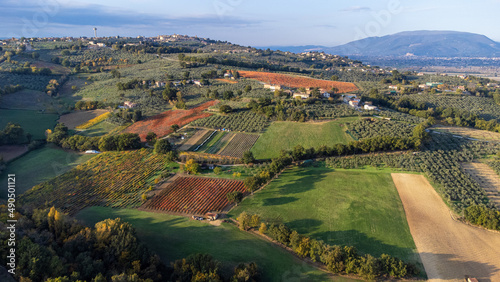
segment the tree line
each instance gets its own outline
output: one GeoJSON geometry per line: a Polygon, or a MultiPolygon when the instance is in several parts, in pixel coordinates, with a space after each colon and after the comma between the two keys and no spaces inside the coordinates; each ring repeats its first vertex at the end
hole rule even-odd
{"type": "Polygon", "coordinates": [[[382,254],[380,257],[376,258],[368,254],[362,255],[353,246],[331,246],[321,241],[300,234],[296,231],[291,229],[284,224],[267,224],[261,221],[260,217],[255,214],[248,214],[243,211],[237,218],[240,229],[245,230],[254,229],[258,229],[260,233],[268,235],[270,238],[283,245],[291,248],[294,253],[303,258],[309,258],[314,262],[319,262],[325,265],[330,272],[341,274],[356,274],[367,280],[374,280],[380,278],[397,278],[412,277],[418,275],[418,270],[416,266],[386,254],[382,254]]]}
{"type": "Polygon", "coordinates": [[[125,133],[118,135],[112,135],[100,137],[91,137],[79,135],[74,135],[70,136],[68,129],[64,124],[57,124],[54,130],[48,133],[47,142],[54,143],[64,148],[80,151],[90,150],[111,151],[118,151],[136,149],[141,148],[141,141],[139,135],[134,133],[125,133]]]}
{"type": "MultiPolygon", "coordinates": [[[[102,220],[91,227],[84,226],[72,218],[53,208],[46,209],[25,210],[21,208],[16,215],[19,222],[16,232],[18,235],[16,248],[17,264],[15,278],[20,281],[40,281],[59,282],[82,281],[102,282],[109,281],[129,281],[144,282],[179,281],[183,282],[200,281],[260,281],[259,269],[255,263],[242,263],[236,266],[233,272],[223,273],[224,265],[206,254],[194,254],[183,259],[177,260],[170,266],[165,265],[155,253],[151,252],[137,236],[136,230],[128,223],[119,218],[102,220]]],[[[2,265],[7,265],[8,248],[0,248],[2,265]]],[[[6,205],[1,205],[0,217],[7,218],[7,209],[6,205]]],[[[3,240],[8,238],[7,230],[1,229],[0,234],[3,240]]]]}

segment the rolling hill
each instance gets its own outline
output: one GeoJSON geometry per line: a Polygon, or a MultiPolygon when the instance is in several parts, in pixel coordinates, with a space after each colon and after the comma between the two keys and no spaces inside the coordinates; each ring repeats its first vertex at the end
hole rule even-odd
{"type": "Polygon", "coordinates": [[[449,31],[408,31],[380,37],[371,37],[355,41],[342,45],[334,47],[314,46],[276,46],[272,48],[284,51],[298,52],[311,51],[325,51],[326,53],[351,56],[380,57],[394,57],[411,55],[429,57],[496,57],[500,56],[500,44],[483,35],[465,32],[449,31]]]}

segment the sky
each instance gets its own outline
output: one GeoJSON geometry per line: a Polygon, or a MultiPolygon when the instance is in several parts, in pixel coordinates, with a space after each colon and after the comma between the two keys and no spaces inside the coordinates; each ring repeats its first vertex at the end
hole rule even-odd
{"type": "Polygon", "coordinates": [[[421,30],[452,30],[483,34],[496,41],[500,41],[500,18],[497,14],[500,9],[500,0],[481,0],[477,1],[449,0],[438,1],[434,0],[409,1],[405,0],[349,0],[340,1],[324,0],[290,0],[286,1],[256,0],[188,0],[184,1],[158,0],[23,0],[0,0],[0,38],[10,37],[85,36],[93,36],[93,27],[97,28],[98,36],[154,36],[168,34],[182,34],[226,41],[246,46],[269,46],[314,45],[335,46],[371,36],[382,36],[404,31],[421,30]]]}

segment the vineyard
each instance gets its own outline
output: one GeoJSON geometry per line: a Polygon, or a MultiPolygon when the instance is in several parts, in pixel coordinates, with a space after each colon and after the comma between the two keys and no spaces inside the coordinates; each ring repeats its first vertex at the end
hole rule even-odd
{"type": "Polygon", "coordinates": [[[149,186],[153,185],[153,178],[163,170],[165,161],[161,156],[154,154],[149,150],[142,149],[137,151],[115,152],[102,153],[85,163],[80,165],[68,172],[41,184],[35,186],[19,198],[26,205],[30,205],[38,208],[54,206],[70,214],[74,214],[85,207],[94,206],[105,206],[125,208],[139,207],[142,203],[141,195],[146,192],[149,186]]]}
{"type": "Polygon", "coordinates": [[[217,129],[228,129],[232,131],[253,132],[262,132],[269,124],[269,120],[265,116],[259,115],[249,111],[245,111],[232,114],[224,115],[215,115],[201,119],[199,119],[191,123],[192,126],[196,126],[217,129]]]}
{"type": "Polygon", "coordinates": [[[265,83],[272,84],[280,85],[293,88],[302,88],[300,87],[308,88],[312,88],[316,87],[321,88],[330,91],[333,87],[337,89],[336,93],[345,93],[358,90],[358,88],[352,83],[332,81],[326,80],[322,80],[299,76],[295,76],[283,74],[275,73],[262,72],[250,71],[239,71],[240,75],[245,78],[254,79],[265,83]]]}
{"type": "Polygon", "coordinates": [[[348,127],[351,133],[356,139],[369,138],[380,136],[407,137],[411,137],[414,126],[409,124],[392,121],[369,118],[365,118],[355,122],[349,123],[348,127]]]}
{"type": "Polygon", "coordinates": [[[229,203],[226,195],[231,192],[236,191],[245,192],[245,187],[243,181],[235,180],[195,177],[178,177],[164,188],[161,193],[153,198],[145,204],[144,208],[149,210],[202,215],[208,212],[222,212],[229,203]]]}
{"type": "Polygon", "coordinates": [[[209,101],[195,108],[188,110],[171,110],[134,123],[125,130],[124,133],[137,133],[141,138],[142,143],[146,141],[146,136],[148,132],[153,132],[157,134],[157,136],[162,137],[171,133],[171,126],[176,124],[182,127],[183,126],[198,119],[210,116],[212,114],[204,113],[203,111],[217,103],[217,101],[209,101]]]}
{"type": "Polygon", "coordinates": [[[220,155],[233,157],[242,158],[245,152],[250,150],[257,141],[260,136],[255,134],[251,134],[237,133],[230,141],[225,148],[218,152],[220,155]]]}
{"type": "Polygon", "coordinates": [[[492,206],[487,197],[485,192],[473,178],[462,170],[460,163],[466,162],[470,162],[475,158],[485,155],[493,154],[498,151],[499,145],[487,142],[469,141],[446,134],[431,134],[432,141],[425,145],[423,150],[416,155],[410,154],[390,154],[344,157],[334,157],[327,160],[328,165],[335,168],[356,168],[368,165],[376,167],[391,167],[409,171],[423,172],[436,184],[435,188],[455,211],[459,212],[468,206],[484,204],[488,206],[492,206]]]}
{"type": "MultiPolygon", "coordinates": [[[[215,131],[209,132],[209,131],[191,147],[190,151],[205,153],[237,158],[242,158],[245,151],[250,151],[250,150],[261,135],[253,134],[237,133],[221,131],[215,131]]],[[[199,138],[196,135],[195,138],[199,138]]]]}
{"type": "Polygon", "coordinates": [[[425,103],[431,107],[455,108],[461,110],[463,110],[474,113],[487,120],[496,119],[500,119],[500,106],[496,105],[493,99],[491,98],[468,96],[441,96],[429,94],[414,94],[405,96],[406,97],[412,100],[425,103]]]}

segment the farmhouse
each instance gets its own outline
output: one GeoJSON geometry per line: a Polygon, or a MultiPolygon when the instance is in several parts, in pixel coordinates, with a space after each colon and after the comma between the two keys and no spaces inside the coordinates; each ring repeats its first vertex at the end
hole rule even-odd
{"type": "Polygon", "coordinates": [[[156,87],[164,87],[166,84],[166,82],[158,81],[156,81],[155,84],[156,87]]]}
{"type": "Polygon", "coordinates": [[[268,84],[264,84],[264,88],[266,89],[270,89],[271,91],[280,90],[282,89],[282,86],[280,85],[274,85],[268,84]]]}
{"type": "Polygon", "coordinates": [[[349,101],[349,105],[352,107],[356,107],[355,108],[359,107],[360,99],[356,98],[353,99],[349,101]]]}
{"type": "Polygon", "coordinates": [[[365,110],[376,110],[377,108],[377,106],[365,104],[364,107],[365,110]]]}
{"type": "Polygon", "coordinates": [[[311,94],[304,93],[298,92],[299,93],[294,93],[292,97],[294,98],[307,99],[311,97],[311,94]]]}
{"type": "Polygon", "coordinates": [[[217,220],[219,216],[217,213],[212,213],[210,212],[205,214],[206,218],[210,221],[217,220]]]}
{"type": "Polygon", "coordinates": [[[327,92],[323,92],[325,93],[322,93],[322,96],[325,98],[330,98],[331,96],[331,94],[327,92]]]}
{"type": "Polygon", "coordinates": [[[396,85],[391,85],[390,84],[389,89],[394,90],[398,90],[398,86],[396,85]]]}
{"type": "Polygon", "coordinates": [[[129,101],[125,101],[124,103],[124,107],[127,108],[133,108],[137,106],[137,103],[134,103],[129,101]]]}
{"type": "Polygon", "coordinates": [[[198,86],[202,86],[201,81],[197,80],[193,80],[193,83],[198,86]]]}

